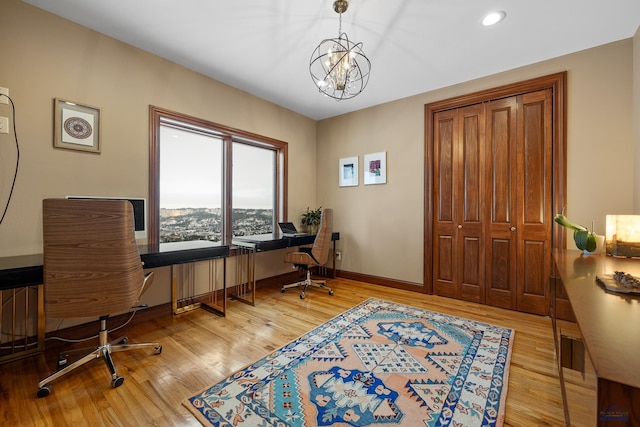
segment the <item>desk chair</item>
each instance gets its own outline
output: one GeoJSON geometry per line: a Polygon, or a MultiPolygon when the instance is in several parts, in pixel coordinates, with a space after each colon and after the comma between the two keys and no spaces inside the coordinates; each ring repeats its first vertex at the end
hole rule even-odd
{"type": "Polygon", "coordinates": [[[162,347],[159,343],[128,344],[126,336],[112,342],[108,342],[107,320],[110,314],[126,312],[135,307],[141,294],[149,285],[153,278],[152,273],[145,275],[135,239],[133,212],[130,202],[125,200],[45,199],[43,203],[43,234],[44,302],[46,318],[77,318],[98,317],[100,321],[99,344],[92,351],[71,364],[66,365],[66,358],[61,358],[58,371],[39,382],[37,396],[44,397],[51,393],[50,383],[93,359],[103,358],[111,375],[111,384],[114,388],[123,384],[124,378],[118,375],[111,357],[112,352],[149,347],[154,349],[155,354],[161,353],[162,347]]]}
{"type": "Polygon", "coordinates": [[[293,287],[302,287],[300,298],[305,299],[305,292],[309,286],[313,286],[328,289],[329,295],[333,295],[333,289],[326,287],[326,281],[311,280],[311,268],[325,265],[328,260],[330,249],[331,239],[333,228],[333,209],[326,208],[322,210],[320,226],[312,247],[310,248],[299,248],[296,252],[286,253],[284,262],[289,263],[293,263],[296,268],[304,270],[307,276],[304,280],[294,283],[285,285],[281,288],[281,292],[285,292],[286,289],[293,287]]]}

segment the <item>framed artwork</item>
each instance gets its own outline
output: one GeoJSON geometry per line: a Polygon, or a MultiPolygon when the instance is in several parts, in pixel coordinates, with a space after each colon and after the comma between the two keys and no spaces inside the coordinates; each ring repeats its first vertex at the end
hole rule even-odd
{"type": "Polygon", "coordinates": [[[342,158],[341,157],[339,165],[339,187],[352,186],[358,186],[358,156],[354,157],[342,158]]]}
{"type": "Polygon", "coordinates": [[[375,184],[386,184],[386,152],[377,152],[379,153],[364,154],[364,185],[375,184]]]}
{"type": "Polygon", "coordinates": [[[54,147],[89,152],[100,153],[101,147],[100,124],[100,109],[56,98],[54,101],[54,147]]]}

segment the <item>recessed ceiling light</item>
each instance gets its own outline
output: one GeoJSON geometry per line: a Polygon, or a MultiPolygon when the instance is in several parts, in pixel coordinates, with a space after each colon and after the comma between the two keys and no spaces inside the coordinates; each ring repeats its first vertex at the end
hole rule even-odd
{"type": "Polygon", "coordinates": [[[506,13],[503,11],[499,11],[497,12],[493,12],[486,15],[482,20],[482,24],[485,26],[491,26],[496,24],[501,21],[506,17],[506,13]]]}

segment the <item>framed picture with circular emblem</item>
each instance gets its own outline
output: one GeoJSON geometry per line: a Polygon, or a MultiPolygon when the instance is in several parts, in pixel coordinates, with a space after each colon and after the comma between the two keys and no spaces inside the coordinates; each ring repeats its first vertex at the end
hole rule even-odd
{"type": "Polygon", "coordinates": [[[55,98],[54,103],[54,147],[87,152],[100,153],[101,149],[101,145],[100,128],[101,124],[100,115],[100,109],[95,107],[80,104],[70,101],[55,98]]]}

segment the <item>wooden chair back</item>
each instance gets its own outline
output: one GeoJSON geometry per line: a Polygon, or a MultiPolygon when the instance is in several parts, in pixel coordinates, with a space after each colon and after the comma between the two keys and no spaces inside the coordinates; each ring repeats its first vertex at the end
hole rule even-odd
{"type": "Polygon", "coordinates": [[[315,259],[321,265],[326,264],[331,246],[331,239],[333,231],[333,209],[327,208],[323,208],[321,216],[321,220],[318,232],[314,241],[312,249],[312,254],[315,259]]]}
{"type": "Polygon", "coordinates": [[[133,209],[129,201],[122,200],[68,199],[44,199],[43,204],[43,250],[45,315],[56,318],[73,318],[103,316],[128,310],[137,302],[143,288],[144,274],[135,238],[133,209]]]}

